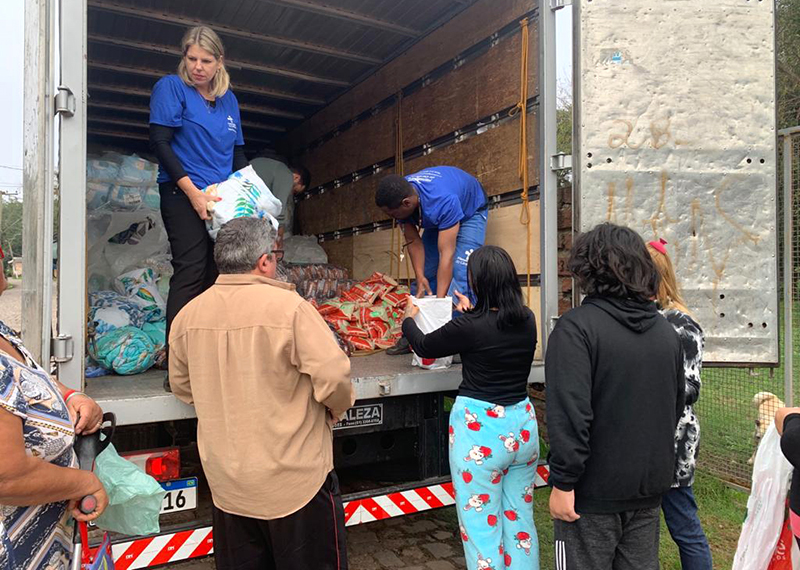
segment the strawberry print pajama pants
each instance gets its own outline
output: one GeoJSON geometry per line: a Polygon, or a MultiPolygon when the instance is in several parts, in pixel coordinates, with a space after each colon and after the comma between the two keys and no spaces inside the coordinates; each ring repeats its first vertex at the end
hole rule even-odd
{"type": "Polygon", "coordinates": [[[468,570],[539,570],[539,545],[533,517],[533,488],[539,452],[538,427],[533,407],[528,398],[512,406],[501,406],[459,395],[450,414],[449,439],[449,459],[462,538],[468,570]]]}

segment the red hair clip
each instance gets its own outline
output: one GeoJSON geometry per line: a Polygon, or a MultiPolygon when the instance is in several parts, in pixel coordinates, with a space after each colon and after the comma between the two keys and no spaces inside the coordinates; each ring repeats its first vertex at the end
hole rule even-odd
{"type": "Polygon", "coordinates": [[[649,241],[649,245],[664,255],[667,255],[666,246],[669,243],[661,237],[658,241],[649,241]]]}

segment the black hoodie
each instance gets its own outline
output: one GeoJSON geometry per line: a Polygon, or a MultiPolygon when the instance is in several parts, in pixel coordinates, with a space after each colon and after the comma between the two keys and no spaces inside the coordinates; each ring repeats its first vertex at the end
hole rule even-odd
{"type": "Polygon", "coordinates": [[[583,303],[560,318],[549,339],[546,357],[547,425],[550,441],[550,483],[558,489],[575,492],[575,506],[578,513],[612,513],[656,507],[673,482],[675,463],[675,428],[684,406],[684,375],[681,344],[675,330],[658,312],[655,303],[590,295],[583,303]]]}

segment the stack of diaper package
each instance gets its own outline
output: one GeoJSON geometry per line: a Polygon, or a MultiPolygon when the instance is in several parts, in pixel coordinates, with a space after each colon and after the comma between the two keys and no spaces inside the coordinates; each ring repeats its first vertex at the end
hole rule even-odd
{"type": "Polygon", "coordinates": [[[87,164],[87,195],[88,286],[89,295],[87,376],[99,376],[108,374],[133,375],[163,364],[165,360],[166,297],[172,272],[169,245],[160,212],[160,199],[157,182],[158,166],[137,156],[108,153],[101,156],[89,158],[87,164]]]}

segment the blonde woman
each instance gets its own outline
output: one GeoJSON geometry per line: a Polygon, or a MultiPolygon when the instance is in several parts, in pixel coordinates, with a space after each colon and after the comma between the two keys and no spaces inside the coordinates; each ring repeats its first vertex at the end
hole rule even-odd
{"type": "Polygon", "coordinates": [[[208,236],[204,222],[208,217],[207,202],[219,200],[201,193],[204,187],[225,180],[232,172],[247,166],[238,102],[230,87],[230,79],[225,66],[223,45],[216,33],[208,27],[200,26],[188,30],[181,43],[182,57],[176,75],[169,75],[159,80],[153,90],[150,103],[150,144],[160,163],[158,180],[161,199],[161,211],[171,247],[174,273],[167,302],[167,339],[172,321],[183,306],[213,284],[218,274],[213,258],[213,244],[208,236]]]}
{"type": "Polygon", "coordinates": [[[662,498],[662,508],[667,526],[673,539],[679,548],[683,570],[712,570],[712,556],[698,516],[698,508],[692,490],[700,434],[699,423],[693,411],[693,405],[698,399],[701,386],[701,374],[704,343],[704,335],[700,326],[692,317],[681,296],[673,266],[666,248],[667,242],[662,239],[649,242],[647,248],[661,277],[657,295],[657,301],[663,315],[672,325],[680,337],[684,355],[684,367],[686,384],[685,393],[686,407],[678,422],[676,433],[676,473],[672,488],[662,498]]]}

